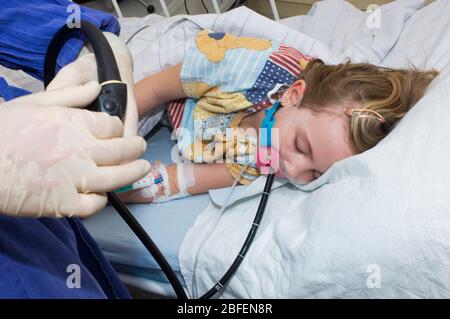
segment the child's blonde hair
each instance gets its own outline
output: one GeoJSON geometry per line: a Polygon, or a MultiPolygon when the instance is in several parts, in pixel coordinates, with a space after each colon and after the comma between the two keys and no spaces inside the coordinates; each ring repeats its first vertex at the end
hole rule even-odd
{"type": "Polygon", "coordinates": [[[427,87],[439,72],[435,70],[420,71],[413,67],[409,69],[394,69],[363,63],[352,64],[349,60],[344,63],[336,65],[325,65],[321,59],[314,59],[308,63],[302,76],[306,83],[306,88],[301,105],[307,107],[316,112],[322,111],[332,104],[336,104],[344,106],[352,102],[357,102],[361,104],[358,108],[377,112],[385,119],[384,123],[373,117],[361,117],[355,116],[349,117],[350,140],[356,152],[363,152],[373,147],[387,135],[398,121],[411,109],[424,94],[427,87]]]}

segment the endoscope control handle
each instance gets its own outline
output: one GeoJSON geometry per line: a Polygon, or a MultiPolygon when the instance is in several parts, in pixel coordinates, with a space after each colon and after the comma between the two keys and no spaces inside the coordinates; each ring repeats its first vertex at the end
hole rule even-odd
{"type": "Polygon", "coordinates": [[[98,111],[107,113],[112,116],[118,116],[123,122],[127,100],[127,85],[124,83],[118,81],[114,83],[108,83],[103,85],[100,93],[96,100],[88,107],[89,110],[98,111]]]}

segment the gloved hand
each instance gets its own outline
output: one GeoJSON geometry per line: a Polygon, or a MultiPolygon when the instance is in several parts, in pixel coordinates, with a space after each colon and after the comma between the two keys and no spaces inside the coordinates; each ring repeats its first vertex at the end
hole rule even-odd
{"type": "Polygon", "coordinates": [[[107,201],[105,193],[130,184],[148,174],[150,166],[146,160],[135,160],[145,151],[146,143],[142,138],[135,136],[123,137],[124,126],[118,117],[113,117],[105,113],[94,112],[76,108],[88,105],[99,95],[100,85],[94,81],[80,86],[70,86],[60,90],[42,92],[22,97],[0,105],[0,212],[15,216],[50,217],[73,216],[87,216],[103,208],[107,201]]]}
{"type": "MultiPolygon", "coordinates": [[[[104,35],[108,41],[114,53],[121,77],[122,81],[127,84],[127,104],[124,125],[124,136],[133,136],[137,134],[138,116],[138,112],[134,94],[133,64],[131,55],[127,47],[122,40],[112,33],[104,32],[104,35]]],[[[72,63],[67,65],[60,70],[53,81],[48,85],[47,90],[54,90],[74,85],[85,84],[93,80],[98,81],[97,71],[97,67],[94,54],[90,53],[84,48],[78,59],[72,63]]]]}

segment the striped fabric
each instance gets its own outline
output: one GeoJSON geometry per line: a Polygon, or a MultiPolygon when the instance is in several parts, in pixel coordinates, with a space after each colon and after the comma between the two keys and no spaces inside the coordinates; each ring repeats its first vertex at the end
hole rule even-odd
{"type": "Polygon", "coordinates": [[[184,99],[180,99],[174,100],[169,102],[167,109],[168,116],[172,127],[175,130],[179,128],[181,124],[181,121],[183,116],[184,106],[186,99],[187,98],[182,98],[184,99]]]}
{"type": "Polygon", "coordinates": [[[278,50],[277,50],[270,55],[269,60],[288,72],[297,78],[300,76],[300,72],[304,71],[302,68],[302,61],[307,61],[313,58],[312,57],[303,55],[302,53],[294,48],[288,47],[282,44],[281,44],[278,50]]]}

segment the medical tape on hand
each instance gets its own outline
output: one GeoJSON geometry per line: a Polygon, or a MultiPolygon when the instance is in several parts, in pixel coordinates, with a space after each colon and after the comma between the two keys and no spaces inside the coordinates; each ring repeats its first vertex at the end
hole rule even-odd
{"type": "Polygon", "coordinates": [[[178,163],[177,166],[177,176],[179,192],[181,193],[190,194],[187,192],[187,188],[193,186],[195,183],[194,169],[193,164],[188,164],[178,163]]]}
{"type": "Polygon", "coordinates": [[[162,182],[164,193],[165,196],[169,196],[171,195],[170,191],[170,187],[168,173],[166,167],[166,165],[159,161],[155,161],[154,166],[153,166],[158,173],[162,176],[162,182]]]}
{"type": "Polygon", "coordinates": [[[189,175],[189,171],[185,179],[184,173],[187,170],[183,169],[179,170],[177,164],[177,175],[179,192],[176,194],[171,194],[168,173],[166,167],[166,165],[159,161],[155,161],[154,166],[155,170],[162,176],[162,184],[164,192],[164,196],[155,196],[152,203],[162,203],[167,202],[171,200],[186,197],[191,195],[185,189],[191,185],[188,184],[192,182],[193,173],[192,171],[192,176],[189,175]],[[183,172],[180,175],[179,171],[183,172]]]}

